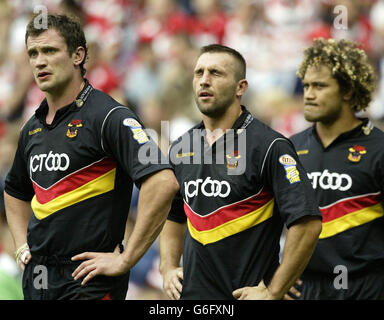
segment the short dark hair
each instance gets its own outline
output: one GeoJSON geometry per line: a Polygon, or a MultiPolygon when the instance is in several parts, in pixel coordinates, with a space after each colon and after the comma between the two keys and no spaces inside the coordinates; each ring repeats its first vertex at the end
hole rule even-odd
{"type": "Polygon", "coordinates": [[[80,65],[81,76],[84,76],[86,72],[84,65],[87,58],[88,52],[85,35],[80,24],[76,18],[65,15],[55,14],[49,14],[47,17],[47,29],[43,28],[35,28],[35,19],[37,15],[33,16],[27,26],[26,30],[25,39],[26,44],[29,36],[35,37],[48,30],[49,29],[55,29],[63,38],[67,46],[69,55],[75,52],[78,47],[83,47],[85,51],[85,56],[83,60],[80,65]]]}
{"type": "Polygon", "coordinates": [[[351,106],[354,111],[359,111],[368,107],[375,89],[375,76],[373,68],[369,63],[367,55],[359,46],[357,42],[343,39],[339,40],[318,38],[313,41],[313,45],[307,48],[304,52],[304,59],[299,68],[297,74],[303,80],[307,69],[312,66],[325,65],[329,67],[333,76],[337,81],[340,87],[341,92],[345,93],[353,89],[353,94],[351,102],[351,106]]]}
{"type": "Polygon", "coordinates": [[[236,59],[240,65],[240,69],[236,71],[236,75],[237,80],[245,79],[246,75],[246,62],[244,58],[239,52],[232,48],[223,45],[217,44],[209,44],[211,45],[204,46],[200,49],[200,53],[199,56],[200,56],[205,53],[226,53],[230,55],[236,59]]]}

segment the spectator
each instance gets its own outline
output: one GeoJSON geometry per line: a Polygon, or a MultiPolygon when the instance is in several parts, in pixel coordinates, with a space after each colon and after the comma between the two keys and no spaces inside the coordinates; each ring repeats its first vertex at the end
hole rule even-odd
{"type": "Polygon", "coordinates": [[[127,100],[135,104],[140,108],[142,107],[144,98],[153,95],[159,94],[161,89],[161,81],[160,76],[162,67],[154,51],[151,43],[141,42],[143,43],[138,44],[137,53],[137,58],[133,64],[129,68],[129,72],[126,73],[123,85],[124,92],[127,100]]]}
{"type": "Polygon", "coordinates": [[[170,36],[175,33],[184,32],[188,32],[189,16],[180,9],[175,0],[146,0],[143,8],[142,13],[138,20],[137,30],[139,43],[143,43],[144,42],[153,44],[153,49],[157,57],[161,59],[168,59],[168,51],[170,48],[170,36]]]}
{"type": "Polygon", "coordinates": [[[194,13],[190,22],[189,30],[191,34],[194,45],[198,47],[212,43],[222,44],[225,33],[225,28],[228,18],[226,13],[221,6],[221,2],[218,0],[191,0],[191,6],[194,13]]]}

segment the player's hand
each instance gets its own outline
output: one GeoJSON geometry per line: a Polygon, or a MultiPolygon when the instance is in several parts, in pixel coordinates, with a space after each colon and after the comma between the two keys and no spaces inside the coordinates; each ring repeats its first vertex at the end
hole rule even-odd
{"type": "Polygon", "coordinates": [[[268,289],[262,280],[257,286],[253,287],[246,287],[240,288],[232,292],[232,295],[238,300],[275,300],[275,298],[273,297],[268,289]]]}
{"type": "MultiPolygon", "coordinates": [[[[286,300],[294,300],[298,299],[301,295],[301,292],[293,285],[288,292],[288,293],[285,294],[283,299],[286,300]]],[[[300,286],[302,285],[302,281],[301,279],[297,279],[295,283],[296,285],[300,286]]]]}
{"type": "Polygon", "coordinates": [[[182,288],[183,272],[183,268],[181,267],[177,267],[179,268],[172,269],[163,274],[163,287],[166,293],[170,299],[175,300],[179,300],[181,294],[182,288]]]}
{"type": "Polygon", "coordinates": [[[16,262],[22,271],[24,271],[27,264],[30,262],[32,257],[30,251],[29,247],[27,243],[26,243],[21,246],[18,249],[15,254],[16,256],[16,262]]]}
{"type": "Polygon", "coordinates": [[[76,268],[72,274],[75,280],[77,280],[84,277],[84,278],[81,284],[83,285],[94,277],[98,275],[113,276],[118,276],[123,274],[129,271],[129,268],[125,262],[124,262],[122,254],[120,254],[119,244],[112,253],[89,252],[85,252],[72,257],[72,261],[86,260],[76,268]]]}

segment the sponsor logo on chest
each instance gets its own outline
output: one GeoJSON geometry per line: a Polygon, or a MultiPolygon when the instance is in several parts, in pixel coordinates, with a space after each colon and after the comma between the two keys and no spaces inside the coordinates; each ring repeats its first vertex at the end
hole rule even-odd
{"type": "Polygon", "coordinates": [[[69,156],[65,153],[55,153],[49,150],[49,153],[45,153],[34,155],[30,157],[30,173],[45,171],[45,170],[50,172],[53,171],[65,171],[69,168],[70,160],[69,156]]]}
{"type": "Polygon", "coordinates": [[[332,190],[347,191],[351,188],[353,183],[351,176],[345,173],[330,172],[326,169],[321,172],[312,172],[307,174],[312,183],[314,189],[320,188],[324,190],[332,190]]]}
{"type": "Polygon", "coordinates": [[[207,177],[205,180],[201,179],[193,180],[186,182],[184,182],[184,190],[186,202],[188,203],[190,199],[199,196],[200,193],[206,197],[217,197],[226,198],[230,194],[231,190],[230,184],[226,181],[221,181],[212,179],[211,177],[207,177]]]}

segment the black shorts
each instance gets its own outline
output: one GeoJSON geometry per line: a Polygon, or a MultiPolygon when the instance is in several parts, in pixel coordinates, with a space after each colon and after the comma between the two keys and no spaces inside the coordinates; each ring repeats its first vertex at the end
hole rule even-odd
{"type": "Polygon", "coordinates": [[[83,279],[74,280],[72,276],[73,272],[81,262],[72,262],[69,258],[47,257],[38,256],[34,254],[31,260],[26,266],[23,276],[23,281],[22,281],[24,297],[25,300],[124,300],[128,289],[129,273],[118,277],[96,276],[84,285],[80,285],[83,279]]]}
{"type": "Polygon", "coordinates": [[[301,286],[296,286],[301,293],[301,300],[384,300],[384,270],[374,271],[365,273],[361,273],[358,275],[349,275],[346,282],[347,285],[342,288],[334,283],[337,274],[331,276],[325,275],[322,276],[318,275],[303,275],[301,278],[303,282],[301,286]]]}

